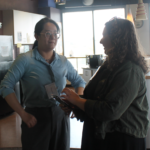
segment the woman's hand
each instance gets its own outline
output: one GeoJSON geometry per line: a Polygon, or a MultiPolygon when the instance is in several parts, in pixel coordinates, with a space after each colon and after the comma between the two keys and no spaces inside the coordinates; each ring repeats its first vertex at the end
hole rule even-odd
{"type": "Polygon", "coordinates": [[[62,91],[62,93],[66,93],[64,95],[62,94],[61,96],[64,101],[67,101],[76,106],[82,110],[84,111],[84,107],[85,103],[87,100],[79,97],[80,96],[73,91],[73,90],[66,88],[65,87],[62,91]]]}
{"type": "Polygon", "coordinates": [[[62,99],[67,102],[67,101],[74,105],[76,105],[77,101],[80,101],[80,98],[78,94],[77,94],[72,90],[68,88],[64,88],[62,92],[63,93],[67,94],[65,95],[61,95],[62,99]]]}
{"type": "Polygon", "coordinates": [[[85,102],[88,100],[81,98],[80,98],[78,94],[76,94],[73,90],[66,88],[64,89],[63,89],[62,93],[63,93],[67,94],[65,95],[62,94],[61,96],[64,101],[67,101],[76,106],[82,110],[84,111],[85,102]]]}
{"type": "Polygon", "coordinates": [[[62,91],[62,93],[65,93],[67,95],[61,95],[62,99],[67,102],[67,101],[74,105],[76,105],[77,101],[80,101],[80,99],[79,95],[72,90],[68,88],[64,88],[62,91]]]}
{"type": "Polygon", "coordinates": [[[29,128],[31,128],[35,126],[37,122],[37,119],[32,115],[24,111],[24,112],[21,117],[24,122],[26,123],[29,128]]]}

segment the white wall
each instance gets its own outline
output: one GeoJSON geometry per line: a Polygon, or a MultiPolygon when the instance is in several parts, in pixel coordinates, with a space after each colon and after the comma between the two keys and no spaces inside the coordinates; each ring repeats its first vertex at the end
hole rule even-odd
{"type": "MultiPolygon", "coordinates": [[[[150,43],[149,45],[150,41],[150,35],[149,30],[150,32],[149,25],[150,21],[149,20],[149,6],[146,2],[145,5],[145,7],[147,15],[148,20],[144,20],[144,23],[142,27],[138,29],[136,29],[137,31],[138,37],[141,44],[144,52],[145,52],[146,55],[150,55],[150,43]]],[[[128,13],[128,10],[129,6],[130,6],[133,17],[134,19],[136,16],[137,4],[131,4],[133,5],[128,5],[127,4],[126,9],[128,13]]]]}
{"type": "Polygon", "coordinates": [[[45,15],[37,14],[26,12],[23,11],[13,10],[14,27],[14,44],[20,43],[23,44],[33,44],[35,40],[34,33],[34,29],[37,22],[43,18],[47,17],[45,15]]]}

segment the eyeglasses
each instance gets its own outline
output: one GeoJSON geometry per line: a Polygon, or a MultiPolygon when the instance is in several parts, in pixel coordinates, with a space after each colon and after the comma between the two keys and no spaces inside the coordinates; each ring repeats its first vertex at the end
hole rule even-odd
{"type": "Polygon", "coordinates": [[[44,32],[46,33],[41,33],[39,34],[44,34],[46,38],[49,38],[53,36],[54,37],[57,39],[59,39],[60,35],[59,33],[55,32],[54,33],[50,32],[44,32]]]}

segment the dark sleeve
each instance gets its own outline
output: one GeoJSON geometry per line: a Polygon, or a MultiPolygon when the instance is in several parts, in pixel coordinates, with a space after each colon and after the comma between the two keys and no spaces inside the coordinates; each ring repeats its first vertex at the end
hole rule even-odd
{"type": "MultiPolygon", "coordinates": [[[[81,123],[82,122],[83,122],[85,118],[85,112],[78,108],[74,109],[73,111],[78,121],[79,119],[81,123]]],[[[84,95],[78,95],[82,98],[84,98],[84,95]]]]}
{"type": "Polygon", "coordinates": [[[78,119],[76,120],[80,120],[80,122],[83,122],[85,118],[85,112],[80,109],[76,108],[78,109],[74,109],[73,111],[75,115],[75,117],[78,119]]]}
{"type": "Polygon", "coordinates": [[[132,69],[123,71],[116,76],[113,81],[110,88],[111,89],[107,95],[104,100],[99,101],[95,100],[90,100],[88,99],[85,104],[85,110],[86,114],[92,118],[97,121],[107,121],[116,120],[120,118],[121,116],[127,109],[136,97],[137,97],[140,86],[140,78],[137,72],[132,69]]]}

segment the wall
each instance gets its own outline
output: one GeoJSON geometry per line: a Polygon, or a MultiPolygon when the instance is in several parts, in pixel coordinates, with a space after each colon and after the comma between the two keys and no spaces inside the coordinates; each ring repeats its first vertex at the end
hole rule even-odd
{"type": "Polygon", "coordinates": [[[29,12],[37,13],[38,4],[38,0],[0,0],[0,10],[9,10],[13,9],[18,10],[29,12]]]}
{"type": "Polygon", "coordinates": [[[55,4],[54,0],[38,0],[38,7],[52,7],[56,8],[56,2],[55,4]]]}
{"type": "MultiPolygon", "coordinates": [[[[0,22],[2,22],[2,11],[0,11],[0,22]]],[[[4,34],[3,33],[2,28],[0,28],[0,35],[4,34]]]]}
{"type": "Polygon", "coordinates": [[[61,13],[61,11],[62,10],[51,7],[40,7],[42,8],[38,8],[38,14],[42,14],[48,17],[57,22],[62,22],[61,13]]]}
{"type": "MultiPolygon", "coordinates": [[[[24,11],[28,12],[37,13],[38,11],[37,12],[38,6],[38,0],[0,0],[0,18],[0,22],[2,22],[2,12],[1,10],[12,10],[12,9],[24,11]]],[[[1,30],[0,28],[0,35],[3,35],[3,27],[2,28],[1,30]]],[[[2,25],[3,26],[3,23],[2,25]]]]}
{"type": "MultiPolygon", "coordinates": [[[[150,35],[149,31],[150,33],[149,24],[150,24],[149,17],[149,7],[147,3],[145,3],[145,7],[147,15],[147,18],[149,19],[145,20],[144,19],[144,23],[142,27],[138,29],[136,29],[139,41],[140,41],[141,45],[142,48],[146,55],[150,55],[150,44],[149,46],[150,40],[150,35]]],[[[134,19],[136,16],[137,4],[134,4],[130,5],[130,6],[133,17],[134,19]]],[[[126,7],[126,10],[128,10],[129,6],[128,4],[126,7]]]]}

